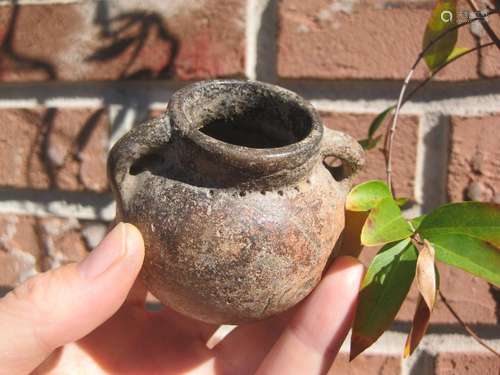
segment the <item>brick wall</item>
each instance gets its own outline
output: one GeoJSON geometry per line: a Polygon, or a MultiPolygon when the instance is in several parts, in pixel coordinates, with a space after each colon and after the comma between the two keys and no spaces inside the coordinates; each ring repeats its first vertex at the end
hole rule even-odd
{"type": "MultiPolygon", "coordinates": [[[[4,292],[33,274],[83,257],[102,237],[115,212],[104,172],[107,148],[130,127],[164,108],[170,94],[190,81],[218,77],[254,78],[286,86],[312,101],[321,114],[326,125],[362,138],[373,117],[395,101],[404,75],[419,51],[423,30],[433,2],[424,0],[401,1],[377,0],[223,0],[29,1],[19,1],[17,6],[1,0],[0,11],[0,287],[4,292]]],[[[414,100],[405,107],[396,139],[394,175],[397,192],[416,200],[411,213],[425,212],[447,201],[474,200],[500,202],[500,54],[495,48],[472,54],[449,67],[414,100]]],[[[429,333],[416,353],[407,362],[401,359],[403,342],[412,317],[416,293],[405,303],[391,332],[386,333],[367,353],[349,365],[346,344],[331,373],[341,374],[498,374],[500,362],[465,334],[442,304],[438,304],[429,333]]],[[[500,350],[499,306],[500,290],[462,272],[441,267],[442,289],[454,307],[481,337],[500,350]]],[[[361,178],[382,178],[385,172],[380,148],[368,154],[368,166],[361,178]]],[[[478,28],[464,29],[459,40],[460,46],[471,47],[488,39],[478,28]]],[[[500,17],[490,19],[493,27],[500,32],[500,17]]],[[[420,67],[414,78],[425,79],[427,72],[420,67]]],[[[363,259],[374,253],[366,250],[363,259]]]]}

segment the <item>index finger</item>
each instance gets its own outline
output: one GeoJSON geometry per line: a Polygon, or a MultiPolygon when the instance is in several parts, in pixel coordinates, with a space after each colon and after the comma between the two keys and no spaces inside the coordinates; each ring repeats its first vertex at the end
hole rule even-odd
{"type": "Polygon", "coordinates": [[[272,374],[285,372],[289,374],[321,374],[326,373],[337,354],[351,326],[354,316],[358,294],[364,271],[364,267],[356,258],[348,257],[339,257],[330,268],[319,285],[301,306],[270,351],[262,363],[257,374],[272,374]]]}

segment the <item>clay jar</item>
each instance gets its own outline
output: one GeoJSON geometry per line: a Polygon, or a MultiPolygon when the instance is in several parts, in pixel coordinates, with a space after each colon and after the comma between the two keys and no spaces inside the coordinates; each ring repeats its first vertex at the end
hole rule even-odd
{"type": "Polygon", "coordinates": [[[108,170],[117,205],[117,219],[137,225],[145,239],[146,255],[141,275],[148,289],[163,303],[183,314],[202,321],[220,324],[237,324],[265,318],[288,309],[309,294],[319,281],[332,251],[344,227],[344,204],[351,176],[363,165],[363,153],[358,143],[346,134],[324,128],[317,113],[308,102],[292,92],[273,85],[250,81],[223,80],[196,83],[175,92],[164,115],[135,127],[116,143],[109,155],[108,170]],[[342,166],[328,169],[323,161],[330,156],[342,160],[342,166]]]}

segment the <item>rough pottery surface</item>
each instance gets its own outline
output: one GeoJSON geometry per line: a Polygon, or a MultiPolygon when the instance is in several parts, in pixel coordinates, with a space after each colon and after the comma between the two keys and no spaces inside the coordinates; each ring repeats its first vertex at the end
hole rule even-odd
{"type": "Polygon", "coordinates": [[[117,202],[117,219],[132,223],[142,231],[146,247],[146,257],[141,275],[148,289],[163,303],[190,317],[207,322],[221,324],[237,324],[265,318],[288,309],[304,298],[317,284],[344,226],[344,203],[351,177],[363,164],[363,152],[356,141],[343,133],[325,129],[312,106],[296,94],[276,86],[257,82],[225,80],[195,83],[175,93],[162,117],[137,126],[119,140],[109,154],[108,172],[117,202]],[[343,161],[341,167],[328,169],[323,162],[329,155],[343,161]]]}

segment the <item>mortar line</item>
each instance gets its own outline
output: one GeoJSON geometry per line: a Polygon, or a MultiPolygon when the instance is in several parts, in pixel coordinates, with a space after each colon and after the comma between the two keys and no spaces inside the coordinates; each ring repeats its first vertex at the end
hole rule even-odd
{"type": "MultiPolygon", "coordinates": [[[[442,348],[446,348],[446,352],[458,353],[467,352],[471,352],[485,354],[491,353],[480,345],[471,337],[468,334],[459,332],[457,327],[457,333],[427,333],[422,340],[418,350],[426,353],[430,355],[435,355],[441,352],[442,348]]],[[[365,353],[371,355],[389,355],[402,356],[405,342],[408,334],[406,333],[394,331],[386,331],[372,346],[367,349],[365,353]]],[[[340,353],[349,353],[350,337],[350,333],[340,348],[340,353]]],[[[500,338],[485,339],[483,340],[494,348],[500,348],[500,338]]]]}
{"type": "MultiPolygon", "coordinates": [[[[408,103],[400,113],[404,114],[414,114],[421,115],[427,112],[449,115],[468,117],[481,116],[500,113],[500,95],[492,95],[479,98],[470,97],[457,99],[452,101],[433,101],[417,103],[408,103]]],[[[44,100],[39,100],[31,98],[19,99],[0,99],[0,109],[7,109],[64,108],[100,108],[113,105],[126,107],[132,105],[134,100],[143,102],[145,98],[138,97],[129,97],[127,102],[118,102],[110,101],[105,98],[55,98],[44,100]]],[[[311,102],[317,110],[327,112],[369,114],[377,114],[394,103],[390,100],[378,99],[370,100],[348,100],[312,99],[311,102]]],[[[164,109],[169,99],[159,100],[152,98],[148,101],[151,109],[164,109]]]]}
{"type": "Polygon", "coordinates": [[[255,68],[256,78],[259,80],[271,83],[275,83],[278,82],[277,71],[277,37],[278,19],[277,15],[278,11],[278,5],[277,0],[258,0],[260,6],[258,10],[260,23],[256,36],[256,53],[257,59],[255,68]]]}
{"type": "Polygon", "coordinates": [[[449,147],[449,117],[434,113],[426,113],[421,119],[419,127],[419,137],[417,157],[417,171],[415,181],[416,190],[415,194],[422,208],[422,213],[426,213],[442,204],[446,203],[446,188],[449,147]]]}
{"type": "Polygon", "coordinates": [[[248,79],[252,80],[256,80],[257,47],[257,35],[260,24],[260,16],[257,9],[259,0],[247,0],[246,5],[245,41],[245,74],[248,79]]]}
{"type": "MultiPolygon", "coordinates": [[[[160,81],[89,81],[85,82],[79,81],[72,82],[62,81],[50,82],[0,83],[0,100],[36,100],[40,103],[44,103],[48,100],[61,100],[68,97],[85,98],[94,98],[98,97],[124,103],[132,96],[150,98],[157,101],[160,96],[168,100],[170,94],[194,81],[160,81]]],[[[401,85],[401,81],[377,80],[373,81],[359,80],[325,80],[321,81],[299,80],[276,80],[277,84],[295,91],[312,100],[319,99],[334,101],[344,100],[354,102],[363,100],[368,101],[382,100],[389,101],[395,101],[401,85]]],[[[456,98],[471,98],[494,97],[500,95],[500,79],[492,79],[485,81],[446,82],[432,82],[411,102],[422,103],[440,101],[456,98]]],[[[264,41],[259,41],[258,35],[264,25],[258,25],[265,11],[269,11],[269,7],[275,3],[271,0],[249,0],[248,12],[253,24],[247,31],[253,43],[247,43],[248,47],[252,46],[253,51],[247,65],[247,71],[252,65],[250,61],[263,58],[259,56],[258,49],[264,41]]],[[[265,80],[272,77],[258,77],[265,80]]]]}
{"type": "Polygon", "coordinates": [[[115,213],[114,202],[110,193],[98,193],[86,191],[81,192],[77,191],[73,192],[48,190],[23,189],[7,188],[0,188],[0,214],[10,214],[27,215],[43,217],[50,216],[55,216],[65,218],[73,218],[89,220],[102,220],[109,221],[113,219],[115,213]]]}
{"type": "MultiPolygon", "coordinates": [[[[43,5],[70,4],[79,2],[79,0],[17,0],[16,4],[21,5],[43,5]]],[[[12,5],[12,0],[0,0],[0,6],[7,6],[12,5]]]]}
{"type": "Polygon", "coordinates": [[[426,148],[424,140],[426,134],[425,130],[426,126],[425,122],[427,121],[429,116],[424,115],[419,117],[418,128],[417,145],[416,164],[415,168],[414,189],[414,195],[417,202],[421,207],[425,199],[424,194],[424,184],[425,164],[425,160],[426,148]]]}

